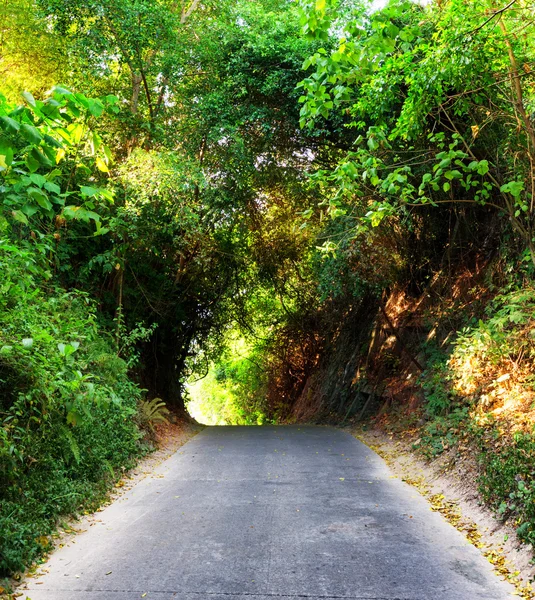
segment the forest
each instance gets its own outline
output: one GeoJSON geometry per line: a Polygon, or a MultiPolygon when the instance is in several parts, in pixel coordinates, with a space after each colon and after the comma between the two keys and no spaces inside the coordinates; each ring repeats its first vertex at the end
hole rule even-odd
{"type": "Polygon", "coordinates": [[[151,424],[168,413],[210,424],[351,423],[380,418],[396,430],[417,429],[416,451],[431,459],[460,446],[469,447],[478,460],[478,484],[483,500],[529,544],[535,542],[535,102],[535,3],[525,0],[389,0],[217,0],[13,0],[0,6],[0,555],[0,578],[22,571],[47,551],[59,518],[96,508],[122,473],[152,448],[151,424]]]}

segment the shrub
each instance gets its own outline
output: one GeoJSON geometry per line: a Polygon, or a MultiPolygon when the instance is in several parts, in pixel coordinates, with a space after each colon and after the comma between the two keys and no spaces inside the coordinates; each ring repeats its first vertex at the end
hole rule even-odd
{"type": "Polygon", "coordinates": [[[517,527],[517,532],[522,540],[531,544],[535,544],[535,472],[534,468],[535,460],[535,438],[532,433],[516,433],[511,438],[502,436],[498,428],[493,428],[490,432],[480,436],[481,453],[479,459],[481,467],[480,484],[480,490],[486,502],[505,518],[513,519],[517,527]],[[494,448],[493,452],[487,451],[491,444],[494,448]],[[494,437],[494,441],[489,441],[489,436],[494,437]]]}
{"type": "Polygon", "coordinates": [[[0,240],[0,270],[5,274],[0,297],[0,443],[0,574],[5,575],[21,570],[41,555],[48,547],[48,535],[54,530],[59,516],[97,507],[110,485],[143,449],[140,433],[134,421],[141,395],[140,388],[128,379],[126,365],[114,352],[113,343],[99,327],[93,302],[83,292],[63,290],[46,284],[36,254],[0,240]]]}

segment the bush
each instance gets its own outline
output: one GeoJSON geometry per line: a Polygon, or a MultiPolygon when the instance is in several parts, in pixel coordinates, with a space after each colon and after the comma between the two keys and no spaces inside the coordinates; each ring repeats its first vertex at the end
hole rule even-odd
{"type": "Polygon", "coordinates": [[[0,241],[0,270],[5,276],[0,297],[0,514],[0,574],[7,575],[25,568],[48,548],[48,535],[53,532],[59,516],[94,508],[102,501],[108,488],[143,450],[140,433],[133,419],[141,396],[140,388],[128,379],[126,365],[116,354],[112,343],[99,328],[93,303],[85,293],[53,287],[45,283],[37,253],[0,241]]]}
{"type": "Polygon", "coordinates": [[[520,538],[529,544],[535,544],[535,438],[532,433],[517,433],[510,437],[502,437],[501,433],[497,428],[493,428],[490,433],[480,436],[481,453],[479,459],[482,471],[480,477],[480,490],[486,502],[505,518],[513,519],[517,527],[517,532],[520,538]],[[491,444],[495,447],[493,452],[487,451],[491,444]],[[497,439],[489,441],[489,436],[497,439]]]}
{"type": "Polygon", "coordinates": [[[535,352],[533,345],[535,330],[535,289],[530,285],[516,287],[512,285],[490,300],[485,309],[484,319],[476,320],[459,332],[448,348],[436,349],[429,343],[426,348],[429,358],[428,367],[419,380],[426,398],[425,409],[430,420],[424,427],[417,447],[430,459],[453,447],[462,439],[464,444],[479,449],[478,461],[479,465],[478,485],[485,502],[499,514],[514,524],[521,539],[528,543],[535,544],[535,437],[531,420],[524,412],[527,404],[533,402],[533,369],[535,365],[535,352]]]}
{"type": "Polygon", "coordinates": [[[461,394],[471,394],[484,387],[492,387],[506,378],[510,378],[521,384],[533,387],[532,374],[535,363],[535,351],[533,345],[535,330],[535,289],[529,286],[513,289],[497,295],[488,305],[486,311],[486,318],[462,330],[456,338],[452,355],[448,363],[454,374],[455,387],[461,394]]]}

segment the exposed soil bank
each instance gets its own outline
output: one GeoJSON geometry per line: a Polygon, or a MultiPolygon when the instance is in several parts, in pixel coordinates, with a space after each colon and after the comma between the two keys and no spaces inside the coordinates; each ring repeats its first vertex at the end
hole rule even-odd
{"type": "Polygon", "coordinates": [[[395,475],[415,487],[431,502],[433,509],[441,513],[475,545],[479,548],[500,575],[516,585],[520,597],[527,599],[535,598],[531,583],[535,576],[535,568],[533,564],[533,549],[519,541],[515,528],[512,524],[502,522],[484,505],[477,488],[477,463],[469,453],[460,455],[453,449],[430,461],[425,460],[413,450],[412,445],[416,440],[416,433],[395,434],[389,433],[377,425],[350,427],[350,432],[380,455],[387,463],[395,475]]]}

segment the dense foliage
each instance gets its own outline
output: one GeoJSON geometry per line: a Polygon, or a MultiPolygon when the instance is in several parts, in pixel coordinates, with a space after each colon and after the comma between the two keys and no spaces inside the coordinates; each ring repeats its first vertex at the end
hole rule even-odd
{"type": "Polygon", "coordinates": [[[515,515],[524,537],[533,541],[532,474],[520,457],[532,455],[532,420],[526,407],[532,401],[533,329],[535,110],[533,3],[516,0],[499,9],[490,0],[392,1],[330,0],[184,1],[152,0],[14,0],[0,10],[0,476],[0,572],[19,570],[42,552],[57,517],[98,501],[116,474],[144,449],[140,427],[164,403],[179,414],[186,408],[209,423],[255,424],[331,418],[338,423],[384,406],[409,385],[425,424],[421,447],[431,457],[458,443],[462,429],[480,450],[483,496],[506,516],[515,515]],[[484,452],[493,434],[503,440],[493,461],[484,452]]]}
{"type": "MultiPolygon", "coordinates": [[[[305,209],[308,184],[303,170],[309,145],[299,131],[298,84],[302,63],[316,45],[300,36],[298,9],[283,2],[205,4],[127,1],[120,3],[37,2],[22,0],[1,9],[3,20],[0,41],[0,261],[2,272],[0,314],[0,417],[2,421],[0,461],[0,570],[3,575],[23,568],[43,552],[59,516],[92,507],[143,448],[143,427],[150,432],[153,421],[165,414],[160,397],[179,414],[183,410],[186,378],[204,375],[214,359],[221,357],[218,377],[234,387],[227,420],[258,423],[266,419],[266,377],[259,362],[252,370],[225,348],[245,335],[270,338],[273,319],[283,320],[283,297],[289,293],[308,234],[293,239],[295,213],[305,209]]],[[[303,302],[294,290],[286,305],[303,302]]]]}
{"type": "MultiPolygon", "coordinates": [[[[532,368],[534,225],[535,88],[534,83],[533,2],[515,1],[500,7],[485,0],[474,2],[389,2],[384,9],[370,13],[365,4],[323,1],[304,5],[303,26],[309,36],[323,40],[336,36],[335,48],[321,48],[306,61],[307,76],[301,84],[301,125],[312,129],[336,115],[355,136],[330,168],[317,170],[313,179],[328,192],[324,207],[332,219],[319,281],[328,274],[327,293],[371,306],[368,293],[375,295],[386,332],[375,327],[368,352],[346,364],[358,373],[348,386],[364,399],[389,386],[405,394],[410,377],[417,381],[412,393],[423,398],[422,416],[428,421],[418,446],[431,456],[471,443],[479,457],[481,491],[485,500],[518,526],[519,536],[532,543],[535,529],[532,506],[533,394],[532,368]],[[358,384],[364,378],[373,392],[363,395],[358,384]]],[[[343,408],[327,402],[327,410],[343,408]]]]}

